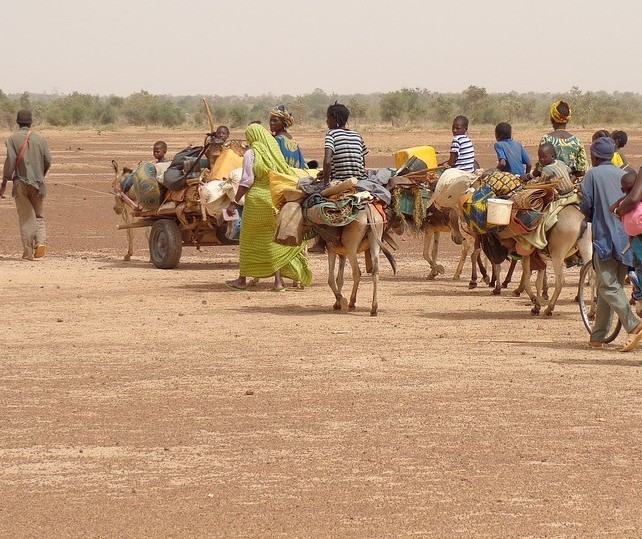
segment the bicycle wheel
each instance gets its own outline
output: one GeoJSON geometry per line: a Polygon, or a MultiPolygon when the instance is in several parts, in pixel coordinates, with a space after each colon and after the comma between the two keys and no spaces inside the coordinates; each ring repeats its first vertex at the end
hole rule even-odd
{"type": "MultiPolygon", "coordinates": [[[[580,273],[578,294],[580,313],[585,327],[590,334],[592,331],[596,313],[597,297],[597,291],[595,274],[592,261],[585,264],[580,273]]],[[[616,314],[612,310],[611,314],[610,329],[604,342],[609,343],[616,338],[620,331],[621,327],[621,323],[616,314]]]]}

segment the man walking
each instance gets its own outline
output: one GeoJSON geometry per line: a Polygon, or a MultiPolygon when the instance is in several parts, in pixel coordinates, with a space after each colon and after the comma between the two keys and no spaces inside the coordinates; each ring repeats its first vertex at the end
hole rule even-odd
{"type": "Polygon", "coordinates": [[[615,148],[612,138],[600,137],[593,142],[590,148],[591,161],[593,168],[587,172],[581,185],[582,197],[581,208],[587,220],[592,223],[593,245],[594,252],[593,261],[596,277],[598,298],[595,321],[588,345],[593,348],[602,348],[606,337],[611,316],[611,312],[615,312],[629,335],[628,341],[621,351],[626,352],[633,350],[642,339],[642,322],[633,312],[623,285],[628,266],[632,265],[632,256],[630,251],[626,251],[629,240],[620,220],[609,209],[622,195],[620,181],[625,172],[611,163],[615,148]]]}
{"type": "Polygon", "coordinates": [[[19,221],[23,250],[22,258],[29,261],[45,255],[46,233],[43,212],[44,198],[46,194],[45,176],[51,165],[51,157],[47,142],[42,136],[31,130],[32,120],[32,113],[27,110],[19,110],[16,121],[20,128],[6,140],[7,154],[3,169],[2,184],[0,188],[0,196],[4,196],[8,180],[13,180],[12,196],[15,200],[19,221]]]}

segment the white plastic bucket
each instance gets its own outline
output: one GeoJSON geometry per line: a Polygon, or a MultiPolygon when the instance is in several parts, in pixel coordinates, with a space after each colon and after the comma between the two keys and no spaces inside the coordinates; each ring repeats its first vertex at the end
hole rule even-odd
{"type": "Polygon", "coordinates": [[[506,225],[510,223],[511,212],[513,204],[513,201],[504,199],[490,198],[487,202],[487,223],[494,225],[506,225]]]}

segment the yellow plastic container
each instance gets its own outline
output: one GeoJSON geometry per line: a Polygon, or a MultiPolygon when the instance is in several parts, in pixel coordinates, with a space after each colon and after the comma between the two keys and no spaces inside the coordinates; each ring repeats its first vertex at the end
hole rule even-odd
{"type": "Polygon", "coordinates": [[[398,169],[407,161],[414,156],[423,161],[428,169],[436,168],[438,165],[437,155],[433,146],[420,146],[400,150],[394,154],[396,168],[398,169]]]}

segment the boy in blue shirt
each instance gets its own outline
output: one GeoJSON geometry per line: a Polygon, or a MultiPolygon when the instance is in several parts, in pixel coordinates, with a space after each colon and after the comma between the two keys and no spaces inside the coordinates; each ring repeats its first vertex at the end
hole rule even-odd
{"type": "Polygon", "coordinates": [[[531,168],[531,160],[524,148],[519,142],[512,140],[512,128],[510,123],[502,122],[496,125],[495,132],[496,142],[494,146],[498,159],[498,163],[497,167],[500,171],[507,172],[521,176],[530,172],[531,168]]]}

